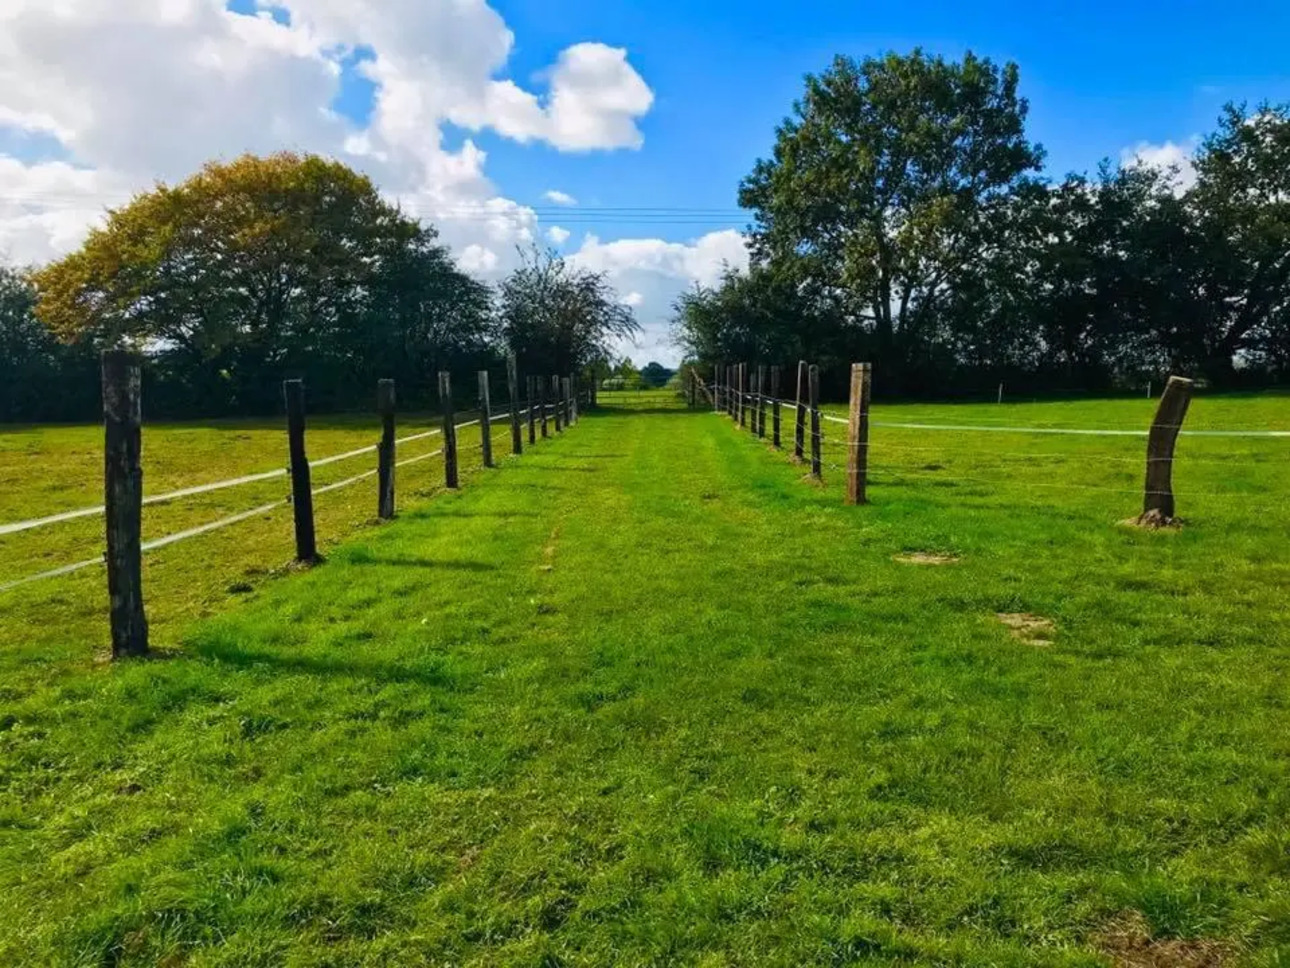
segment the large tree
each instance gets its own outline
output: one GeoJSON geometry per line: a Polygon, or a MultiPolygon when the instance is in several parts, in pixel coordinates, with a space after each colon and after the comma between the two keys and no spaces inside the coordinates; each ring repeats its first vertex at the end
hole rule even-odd
{"type": "Polygon", "coordinates": [[[339,404],[369,393],[379,365],[383,376],[411,343],[451,329],[478,343],[488,316],[484,290],[457,271],[431,230],[383,200],[369,179],[335,161],[286,153],[213,164],[178,186],[160,186],[110,214],[104,226],[92,231],[81,249],[35,273],[39,317],[62,338],[102,345],[137,345],[150,353],[159,372],[189,396],[188,406],[199,409],[267,409],[278,399],[277,380],[286,373],[308,373],[314,398],[339,404]]]}
{"type": "Polygon", "coordinates": [[[581,372],[609,360],[616,344],[640,331],[630,307],[624,305],[604,274],[576,267],[553,252],[536,250],[523,254],[523,263],[500,284],[498,295],[498,319],[503,340],[516,355],[524,372],[562,374],[581,372]]]}
{"type": "Polygon", "coordinates": [[[1013,63],[1001,67],[969,53],[960,63],[915,52],[859,61],[839,56],[825,73],[807,77],[805,95],[778,130],[772,159],[759,161],[740,189],[740,204],[755,211],[752,242],[754,260],[824,292],[851,326],[874,334],[874,356],[886,365],[889,378],[917,366],[920,350],[936,341],[939,317],[965,269],[978,253],[993,209],[1041,165],[1043,151],[1024,137],[1027,102],[1018,95],[1018,69],[1013,63]]]}

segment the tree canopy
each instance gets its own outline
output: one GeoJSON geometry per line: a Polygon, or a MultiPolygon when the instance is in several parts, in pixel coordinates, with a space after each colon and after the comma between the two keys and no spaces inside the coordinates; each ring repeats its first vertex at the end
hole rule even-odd
{"type": "Polygon", "coordinates": [[[954,63],[917,51],[857,61],[843,57],[806,82],[804,95],[778,129],[772,157],[759,161],[740,187],[740,203],[753,210],[750,268],[684,294],[674,308],[674,333],[690,358],[708,366],[727,361],[812,359],[841,374],[854,359],[874,361],[877,387],[884,393],[935,394],[992,387],[1001,379],[1038,388],[1101,389],[1140,384],[1169,370],[1203,376],[1216,386],[1269,382],[1290,376],[1290,108],[1229,106],[1196,152],[1192,185],[1175,173],[1139,164],[1103,165],[1093,176],[1074,174],[1055,182],[1041,178],[1043,149],[1027,141],[1018,67],[973,56],[954,63]]]}

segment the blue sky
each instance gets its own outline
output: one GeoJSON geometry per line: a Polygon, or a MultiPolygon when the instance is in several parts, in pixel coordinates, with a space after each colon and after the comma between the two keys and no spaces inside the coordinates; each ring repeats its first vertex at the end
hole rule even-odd
{"type": "Polygon", "coordinates": [[[815,0],[295,0],[0,0],[0,260],[35,264],[74,249],[105,210],[160,180],[181,180],[208,160],[287,149],[337,156],[362,169],[411,212],[432,221],[464,270],[493,282],[515,266],[527,245],[554,241],[577,264],[605,274],[646,329],[632,357],[675,361],[667,326],[674,299],[688,286],[715,282],[724,266],[747,262],[736,186],[772,145],[775,128],[800,94],[804,74],[823,70],[838,52],[859,58],[918,47],[956,59],[966,51],[1019,64],[1031,112],[1028,133],[1048,150],[1048,174],[1059,176],[1137,151],[1146,159],[1183,161],[1227,100],[1290,100],[1290,2],[1194,0],[1015,4],[996,0],[883,3],[815,0]],[[543,198],[550,189],[573,195],[579,205],[561,210],[543,198]],[[649,216],[624,209],[672,210],[649,216]]]}
{"type": "MultiPolygon", "coordinates": [[[[477,140],[490,151],[489,173],[513,198],[534,203],[547,187],[562,187],[590,205],[732,208],[738,181],[771,145],[774,129],[802,88],[801,76],[825,67],[835,52],[861,56],[920,46],[953,58],[968,50],[1021,65],[1023,94],[1031,100],[1030,134],[1047,148],[1050,173],[1092,169],[1104,157],[1118,159],[1122,149],[1140,142],[1181,142],[1209,130],[1225,100],[1290,100],[1290,3],[1137,1],[1088,3],[924,2],[886,3],[655,0],[651,2],[500,0],[495,4],[518,37],[510,74],[524,82],[550,62],[561,47],[587,37],[627,47],[631,61],[657,94],[654,109],[640,123],[646,141],[641,151],[572,155],[541,147],[520,147],[486,135],[477,140]]],[[[693,235],[694,225],[659,228],[667,238],[693,235]]]]}

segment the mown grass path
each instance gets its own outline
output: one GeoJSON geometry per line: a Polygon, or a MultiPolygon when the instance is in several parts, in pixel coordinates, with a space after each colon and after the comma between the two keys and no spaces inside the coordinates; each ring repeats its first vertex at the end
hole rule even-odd
{"type": "Polygon", "coordinates": [[[1201,525],[1170,536],[1118,529],[1082,495],[1070,506],[1001,484],[985,492],[877,484],[874,507],[856,510],[714,414],[675,413],[589,415],[570,433],[337,549],[323,568],[266,584],[241,607],[188,629],[171,659],[70,671],[7,693],[0,743],[0,961],[7,965],[816,964],[1107,965],[1099,938],[1123,911],[1140,912],[1157,938],[1216,939],[1232,963],[1273,964],[1290,957],[1290,616],[1290,564],[1268,536],[1201,525]],[[1032,613],[1056,624],[1051,645],[1027,644],[998,622],[997,613],[1032,613]],[[912,550],[958,556],[957,563],[931,568],[894,560],[912,550]]]}

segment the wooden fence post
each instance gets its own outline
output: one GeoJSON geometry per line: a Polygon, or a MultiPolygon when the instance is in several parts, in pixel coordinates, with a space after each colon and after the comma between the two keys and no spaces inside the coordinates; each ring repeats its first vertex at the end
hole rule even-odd
{"type": "Polygon", "coordinates": [[[1138,524],[1150,527],[1162,527],[1174,524],[1176,515],[1175,500],[1172,488],[1172,472],[1176,440],[1188,410],[1194,384],[1192,380],[1170,375],[1160,400],[1148,440],[1145,490],[1143,512],[1137,520],[1138,524]]]}
{"type": "Polygon", "coordinates": [[[530,445],[536,445],[536,431],[537,419],[535,385],[535,377],[527,376],[526,381],[528,439],[530,445]]]}
{"type": "Polygon", "coordinates": [[[721,366],[714,366],[712,396],[714,412],[720,412],[721,374],[721,366]]]}
{"type": "Polygon", "coordinates": [[[766,435],[766,365],[758,365],[757,380],[757,398],[758,406],[757,421],[758,425],[757,430],[759,438],[764,439],[766,435]]]}
{"type": "Polygon", "coordinates": [[[546,398],[547,386],[547,380],[543,377],[534,377],[538,390],[538,404],[541,426],[541,437],[546,440],[549,436],[547,402],[546,398]]]}
{"type": "Polygon", "coordinates": [[[739,363],[739,427],[748,427],[748,363],[739,363]]]}
{"type": "Polygon", "coordinates": [[[771,369],[772,422],[773,426],[773,446],[776,450],[781,448],[781,419],[780,386],[781,367],[775,364],[771,369]]]}
{"type": "Polygon", "coordinates": [[[804,444],[806,417],[805,405],[807,386],[807,365],[805,361],[799,361],[797,373],[796,392],[795,435],[794,458],[801,462],[804,458],[804,444]]]}
{"type": "Polygon", "coordinates": [[[513,455],[521,455],[523,450],[522,429],[520,417],[520,407],[517,363],[514,353],[509,353],[507,359],[507,379],[509,395],[512,448],[513,455]]]}
{"type": "Polygon", "coordinates": [[[819,369],[817,365],[811,365],[808,370],[811,426],[811,475],[817,479],[821,479],[821,450],[822,444],[821,423],[819,405],[819,369]]]}
{"type": "Polygon", "coordinates": [[[561,381],[559,376],[552,375],[551,382],[553,401],[552,399],[554,414],[554,426],[557,434],[562,432],[564,428],[563,421],[563,409],[561,395],[561,381]]]}
{"type": "Polygon", "coordinates": [[[378,517],[387,521],[395,517],[395,469],[396,459],[395,409],[396,405],[395,380],[382,378],[378,383],[377,406],[382,423],[382,435],[378,450],[378,517]]]}
{"type": "Polygon", "coordinates": [[[305,420],[304,385],[302,379],[284,380],[284,395],[287,413],[293,512],[295,529],[296,561],[308,564],[317,560],[310,468],[306,453],[305,438],[305,420]]]}
{"type": "Polygon", "coordinates": [[[572,386],[572,376],[566,376],[561,379],[563,412],[564,424],[566,429],[570,428],[572,421],[572,404],[571,400],[572,386]]]}
{"type": "Polygon", "coordinates": [[[478,374],[479,400],[480,412],[481,448],[484,467],[491,468],[495,466],[492,453],[490,377],[487,370],[480,370],[478,374]]]}
{"type": "Polygon", "coordinates": [[[449,371],[440,371],[438,375],[438,389],[443,412],[443,427],[445,479],[445,486],[450,489],[455,489],[459,486],[458,473],[458,459],[455,417],[453,405],[449,371]]]}
{"type": "Polygon", "coordinates": [[[101,366],[105,442],[104,459],[105,524],[107,548],[106,559],[110,607],[110,634],[113,660],[148,654],[148,629],[143,601],[141,563],[142,486],[141,441],[141,375],[138,360],[126,351],[110,350],[102,353],[101,366]]]}
{"type": "Polygon", "coordinates": [[[854,363],[851,369],[849,426],[848,435],[848,452],[847,505],[862,505],[867,503],[867,478],[869,431],[869,414],[871,391],[871,363],[854,363]]]}
{"type": "Polygon", "coordinates": [[[580,415],[579,410],[579,394],[578,383],[576,374],[571,374],[570,379],[570,412],[571,422],[576,425],[578,423],[580,415]]]}
{"type": "Polygon", "coordinates": [[[723,392],[723,409],[727,416],[733,418],[735,413],[734,408],[735,396],[733,390],[733,366],[728,364],[724,367],[725,373],[723,392]]]}

